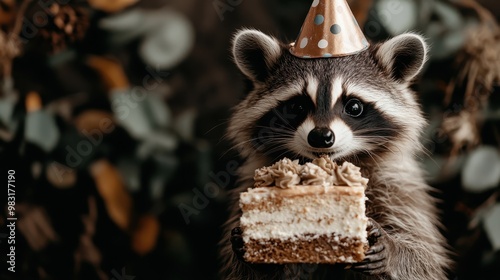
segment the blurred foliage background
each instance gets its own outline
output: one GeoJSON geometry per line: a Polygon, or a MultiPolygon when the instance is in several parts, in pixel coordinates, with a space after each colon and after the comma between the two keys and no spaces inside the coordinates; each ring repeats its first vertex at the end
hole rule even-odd
{"type": "MultiPolygon", "coordinates": [[[[202,0],[50,0],[46,1],[0,0],[0,162],[6,183],[8,170],[15,170],[17,232],[16,239],[16,273],[0,270],[0,279],[217,279],[217,252],[222,223],[227,219],[225,190],[231,188],[239,160],[224,138],[229,111],[243,96],[245,85],[230,57],[230,40],[236,29],[244,27],[256,28],[286,41],[293,41],[311,4],[304,0],[246,1],[202,0]]],[[[431,45],[431,56],[416,87],[429,120],[424,139],[428,152],[421,160],[429,175],[428,182],[437,188],[443,224],[443,231],[455,253],[456,269],[450,273],[450,279],[498,279],[500,273],[500,32],[497,23],[500,16],[500,5],[497,0],[350,0],[351,8],[368,38],[376,42],[406,31],[422,33],[431,45]]],[[[7,219],[10,215],[6,197],[2,202],[0,242],[1,262],[7,264],[8,241],[7,219]]]]}

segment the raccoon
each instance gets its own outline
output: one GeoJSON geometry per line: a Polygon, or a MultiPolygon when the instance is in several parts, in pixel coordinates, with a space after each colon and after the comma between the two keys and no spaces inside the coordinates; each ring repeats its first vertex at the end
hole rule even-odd
{"type": "Polygon", "coordinates": [[[253,186],[254,169],[269,165],[284,157],[306,162],[324,154],[338,162],[349,161],[361,167],[363,175],[370,179],[366,191],[369,222],[368,234],[370,243],[365,260],[350,267],[332,265],[320,268],[329,271],[338,279],[445,280],[451,267],[450,251],[441,230],[435,198],[430,193],[434,190],[427,185],[417,160],[423,149],[419,138],[426,122],[416,96],[410,87],[425,63],[428,49],[426,42],[420,35],[409,33],[397,36],[385,42],[372,45],[367,49],[354,55],[333,58],[301,59],[290,54],[289,46],[259,31],[246,29],[238,32],[234,37],[232,50],[235,63],[251,84],[249,92],[241,103],[236,106],[229,123],[227,134],[244,161],[239,170],[237,187],[230,194],[230,217],[224,226],[225,234],[221,242],[222,279],[290,279],[294,271],[299,271],[299,265],[272,265],[247,263],[242,259],[243,247],[239,222],[241,214],[238,202],[240,193],[253,186]]]}

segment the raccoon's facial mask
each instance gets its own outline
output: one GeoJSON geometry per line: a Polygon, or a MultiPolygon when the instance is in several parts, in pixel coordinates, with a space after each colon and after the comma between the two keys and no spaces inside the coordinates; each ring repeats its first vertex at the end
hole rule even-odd
{"type": "Polygon", "coordinates": [[[389,142],[395,140],[401,130],[401,126],[395,122],[391,121],[374,103],[366,101],[355,95],[343,93],[331,108],[328,117],[328,121],[320,120],[317,115],[318,111],[315,108],[298,127],[291,142],[286,144],[289,149],[306,158],[315,158],[322,154],[327,154],[333,159],[339,159],[364,154],[369,155],[373,153],[378,154],[389,147],[389,142]]]}
{"type": "Polygon", "coordinates": [[[248,148],[246,155],[256,152],[264,154],[276,160],[285,156],[292,158],[314,158],[321,154],[327,153],[334,159],[356,157],[362,154],[377,156],[384,152],[396,151],[394,144],[405,138],[408,131],[412,131],[411,139],[423,122],[420,118],[418,106],[407,86],[421,70],[426,59],[427,46],[420,36],[413,34],[403,34],[381,44],[372,45],[369,49],[362,53],[348,57],[317,59],[310,60],[297,58],[288,53],[285,45],[274,38],[255,30],[242,30],[235,35],[233,42],[233,57],[236,64],[241,71],[255,86],[235,114],[231,128],[235,142],[248,148]],[[417,120],[412,122],[411,113],[417,115],[417,120]],[[362,73],[353,69],[362,69],[362,73]]]}
{"type": "Polygon", "coordinates": [[[294,96],[287,100],[279,102],[277,106],[265,113],[253,126],[251,141],[253,149],[261,153],[277,159],[286,156],[292,158],[315,158],[322,154],[327,154],[336,159],[375,151],[395,137],[399,127],[376,108],[376,104],[362,100],[359,96],[342,94],[333,105],[327,104],[328,108],[320,109],[323,105],[321,99],[314,101],[308,94],[302,93],[294,96]]]}
{"type": "Polygon", "coordinates": [[[252,136],[252,146],[258,151],[277,158],[284,156],[293,157],[301,155],[300,151],[295,152],[290,145],[295,136],[297,128],[308,118],[314,109],[311,99],[305,95],[296,95],[288,100],[279,102],[277,106],[262,116],[256,123],[253,129],[252,136]],[[288,154],[293,152],[295,155],[288,154]]]}

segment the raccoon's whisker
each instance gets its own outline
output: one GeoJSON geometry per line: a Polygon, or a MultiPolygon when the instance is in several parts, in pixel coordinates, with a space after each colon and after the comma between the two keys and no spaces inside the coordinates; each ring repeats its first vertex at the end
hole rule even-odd
{"type": "MultiPolygon", "coordinates": [[[[422,152],[424,155],[432,160],[437,164],[432,156],[432,152],[429,149],[422,145],[422,152]]],[[[419,158],[421,157],[417,155],[419,158]]],[[[421,160],[423,158],[422,156],[421,160]]]]}
{"type": "MultiPolygon", "coordinates": [[[[261,152],[265,155],[268,155],[281,150],[283,145],[283,141],[290,139],[288,138],[280,138],[268,137],[269,141],[265,141],[262,145],[266,144],[265,145],[267,146],[263,152],[261,152]],[[284,140],[282,141],[277,141],[279,140],[284,140]]],[[[263,138],[254,138],[243,142],[239,143],[231,147],[221,155],[220,159],[221,158],[231,151],[236,150],[240,147],[246,145],[251,142],[258,140],[263,140],[263,138]]],[[[260,145],[256,147],[253,149],[257,150],[262,146],[260,145]]]]}
{"type": "Polygon", "coordinates": [[[290,136],[293,134],[286,135],[288,134],[281,133],[280,134],[272,135],[264,135],[257,137],[252,138],[243,142],[238,143],[237,145],[254,141],[263,140],[276,140],[285,141],[290,140],[290,136]]]}
{"type": "Polygon", "coordinates": [[[288,126],[289,128],[294,129],[294,128],[287,119],[285,119],[283,115],[275,109],[273,111],[275,112],[275,116],[276,116],[288,126]]]}
{"type": "Polygon", "coordinates": [[[285,151],[283,152],[277,156],[273,159],[273,162],[276,161],[280,160],[287,152],[288,151],[285,151]]]}
{"type": "Polygon", "coordinates": [[[383,158],[378,155],[372,152],[367,149],[363,149],[363,151],[371,157],[375,162],[380,169],[380,166],[378,165],[378,161],[381,161],[382,159],[383,158]]]}
{"type": "Polygon", "coordinates": [[[393,131],[400,131],[399,129],[387,127],[369,127],[371,128],[358,129],[355,131],[376,131],[380,130],[393,131]]]}
{"type": "Polygon", "coordinates": [[[400,147],[396,145],[388,146],[390,145],[385,145],[386,143],[390,143],[392,139],[388,137],[382,136],[357,136],[357,138],[365,140],[366,145],[367,144],[372,144],[383,148],[394,154],[404,154],[400,147]],[[397,152],[390,147],[394,147],[399,151],[397,152]]]}
{"type": "MultiPolygon", "coordinates": [[[[218,128],[223,125],[227,125],[230,121],[229,119],[226,119],[222,121],[216,125],[215,125],[204,133],[205,137],[207,135],[217,128],[218,128]]],[[[226,137],[228,133],[226,132],[223,137],[226,137]]]]}
{"type": "Polygon", "coordinates": [[[365,140],[368,142],[375,144],[382,142],[390,142],[392,139],[388,137],[378,136],[364,136],[358,137],[359,136],[355,137],[359,139],[365,140]]]}
{"type": "Polygon", "coordinates": [[[303,159],[306,158],[302,155],[307,152],[304,150],[306,149],[301,149],[299,152],[295,152],[295,157],[300,158],[298,159],[303,159]]]}
{"type": "Polygon", "coordinates": [[[399,151],[399,153],[395,151],[387,145],[379,145],[379,146],[395,155],[399,154],[404,155],[404,154],[399,147],[395,146],[399,151]]]}
{"type": "Polygon", "coordinates": [[[296,145],[298,149],[298,153],[297,150],[295,153],[296,157],[305,159],[305,156],[302,155],[308,155],[308,157],[314,156],[312,155],[311,155],[305,147],[306,146],[298,146],[296,145]]]}
{"type": "Polygon", "coordinates": [[[368,139],[379,139],[390,140],[394,140],[394,137],[385,135],[359,135],[357,134],[353,136],[357,138],[368,139]]]}
{"type": "Polygon", "coordinates": [[[255,141],[264,140],[265,140],[266,144],[272,144],[273,141],[275,142],[279,142],[275,144],[282,144],[281,142],[289,140],[289,138],[287,137],[266,136],[266,137],[251,138],[251,139],[241,142],[230,147],[223,153],[222,154],[219,159],[220,159],[230,152],[236,150],[241,147],[243,147],[249,143],[251,143],[255,141]],[[272,140],[272,141],[268,141],[268,140],[272,140]]]}
{"type": "MultiPolygon", "coordinates": [[[[425,156],[432,161],[432,162],[436,168],[440,168],[440,166],[437,161],[436,161],[434,157],[432,157],[432,154],[430,150],[422,146],[422,151],[425,156]]],[[[420,157],[417,153],[415,156],[419,159],[422,160],[424,159],[424,157],[420,157]]]]}
{"type": "MultiPolygon", "coordinates": [[[[381,165],[380,167],[379,161],[380,161],[384,160],[379,156],[367,150],[368,154],[373,158],[374,157],[378,159],[379,160],[374,160],[376,165],[379,170],[382,170],[381,165]]],[[[384,184],[388,185],[387,178],[383,177],[381,177],[381,178],[384,183],[384,184]]]]}
{"type": "Polygon", "coordinates": [[[261,140],[266,140],[262,142],[270,143],[275,142],[279,142],[281,145],[281,141],[285,141],[290,139],[286,137],[280,137],[269,136],[265,137],[253,138],[239,143],[229,148],[229,150],[233,150],[241,146],[243,146],[249,143],[261,140]],[[268,140],[273,140],[271,141],[266,141],[268,140]]]}
{"type": "Polygon", "coordinates": [[[356,135],[361,134],[360,137],[362,134],[369,133],[377,133],[390,132],[394,132],[398,134],[401,132],[400,130],[391,128],[364,128],[366,129],[362,129],[356,130],[356,135]]]}
{"type": "Polygon", "coordinates": [[[354,154],[353,157],[355,158],[354,162],[359,163],[360,161],[359,156],[356,154],[354,154]]]}
{"type": "Polygon", "coordinates": [[[274,158],[274,161],[276,161],[280,159],[285,155],[288,153],[292,155],[292,160],[294,159],[305,160],[307,157],[304,156],[304,154],[309,154],[306,152],[308,151],[303,148],[298,147],[299,151],[292,149],[291,149],[288,147],[284,147],[280,145],[280,146],[275,148],[278,148],[273,150],[278,151],[281,149],[283,149],[283,152],[274,158]]]}
{"type": "Polygon", "coordinates": [[[371,152],[367,149],[363,149],[363,150],[367,155],[371,157],[373,161],[379,170],[382,170],[381,165],[380,167],[379,161],[383,160],[382,159],[381,157],[371,152]]]}
{"type": "Polygon", "coordinates": [[[279,145],[265,151],[264,154],[267,155],[271,156],[273,154],[277,152],[282,151],[279,155],[274,157],[272,161],[274,161],[273,162],[278,160],[288,152],[289,152],[280,145],[279,145]]]}
{"type": "Polygon", "coordinates": [[[290,136],[293,136],[294,132],[294,130],[281,128],[275,128],[264,126],[257,126],[254,128],[259,128],[263,129],[268,130],[271,132],[277,133],[290,136]]]}
{"type": "Polygon", "coordinates": [[[365,145],[381,147],[387,147],[386,144],[390,142],[390,139],[378,138],[361,138],[361,139],[365,145]]]}
{"type": "Polygon", "coordinates": [[[230,152],[238,149],[238,148],[243,146],[249,142],[253,141],[251,140],[247,140],[249,141],[246,141],[239,143],[235,145],[233,145],[230,147],[224,152],[223,152],[219,158],[219,160],[220,160],[230,152]]]}

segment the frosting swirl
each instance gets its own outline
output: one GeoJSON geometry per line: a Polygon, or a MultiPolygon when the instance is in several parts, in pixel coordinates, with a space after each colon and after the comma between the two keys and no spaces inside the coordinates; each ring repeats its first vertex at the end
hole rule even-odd
{"type": "Polygon", "coordinates": [[[340,167],[339,165],[335,171],[336,180],[336,184],[341,185],[346,185],[351,187],[358,186],[366,186],[369,180],[361,176],[360,168],[348,162],[344,162],[340,167]]]}
{"type": "Polygon", "coordinates": [[[312,161],[312,163],[320,167],[330,175],[334,175],[335,174],[335,170],[338,168],[337,164],[330,159],[331,158],[325,155],[323,155],[319,158],[317,158],[312,161]]]}
{"type": "Polygon", "coordinates": [[[254,175],[255,187],[270,186],[274,185],[282,188],[286,188],[300,183],[301,179],[298,175],[302,167],[298,162],[298,160],[292,161],[287,158],[285,158],[268,167],[264,167],[256,170],[254,175]]]}
{"type": "Polygon", "coordinates": [[[324,169],[317,165],[312,163],[306,163],[303,167],[300,176],[304,185],[324,185],[329,183],[331,175],[330,177],[328,174],[324,169]]]}
{"type": "Polygon", "coordinates": [[[368,185],[368,179],[361,176],[360,168],[349,162],[345,162],[339,166],[326,155],[313,160],[311,163],[307,163],[303,165],[299,164],[298,160],[293,161],[287,158],[281,160],[268,167],[263,167],[255,170],[254,181],[254,187],[260,187],[275,186],[281,188],[286,188],[298,185],[332,185],[356,187],[368,185]]]}
{"type": "Polygon", "coordinates": [[[259,187],[270,186],[274,184],[274,179],[269,171],[269,167],[263,167],[256,170],[255,169],[254,181],[254,185],[255,187],[259,187]]]}

